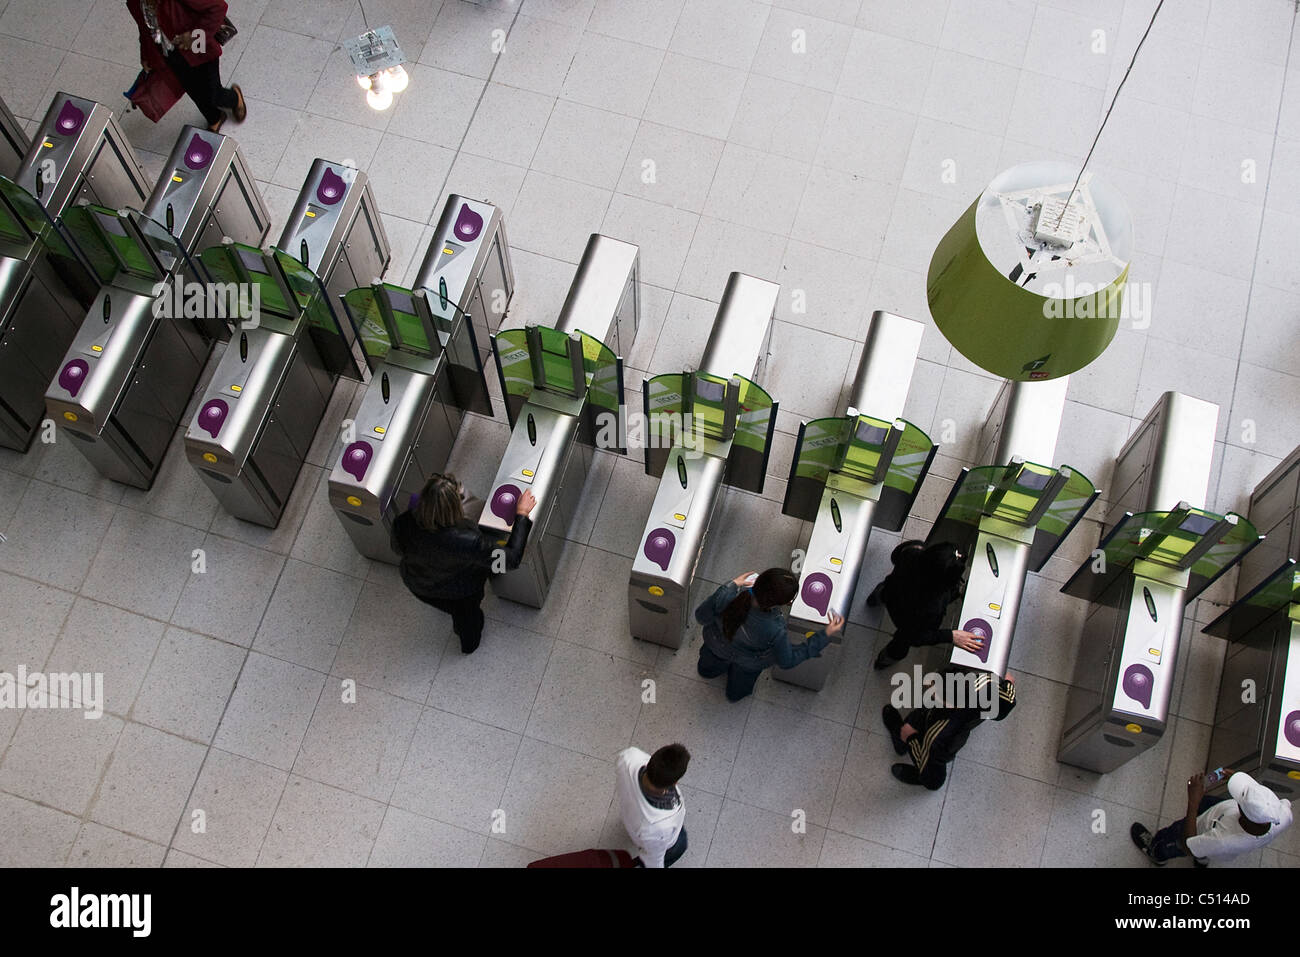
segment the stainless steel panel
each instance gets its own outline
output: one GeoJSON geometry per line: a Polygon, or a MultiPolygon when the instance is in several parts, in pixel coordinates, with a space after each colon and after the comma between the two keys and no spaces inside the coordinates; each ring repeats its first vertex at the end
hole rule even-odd
{"type": "Polygon", "coordinates": [[[635,637],[673,648],[680,647],[688,621],[691,586],[718,497],[726,465],[725,457],[702,455],[679,448],[673,450],[662,477],[645,526],[639,540],[630,579],[628,597],[631,634],[635,637]]]}
{"type": "Polygon", "coordinates": [[[711,375],[728,378],[737,375],[759,382],[759,375],[765,365],[770,343],[771,323],[779,291],[779,285],[734,271],[729,277],[698,369],[711,375]]]}
{"type": "Polygon", "coordinates": [[[872,315],[846,413],[855,413],[890,422],[902,417],[924,330],[923,324],[888,312],[876,311],[872,315]]]}
{"type": "Polygon", "coordinates": [[[637,246],[597,234],[591,234],[554,327],[561,332],[581,331],[599,340],[620,357],[630,350],[639,320],[637,277],[639,251],[637,246]],[[632,306],[630,328],[622,328],[626,321],[622,314],[627,311],[629,301],[632,306]]]}
{"type": "Polygon", "coordinates": [[[1213,456],[1219,409],[1217,405],[1176,392],[1165,392],[1117,456],[1111,506],[1103,522],[1108,530],[1112,527],[1125,510],[1137,513],[1154,510],[1171,511],[1181,500],[1201,509],[1207,504],[1208,484],[1213,456]]]}
{"type": "Polygon", "coordinates": [[[149,194],[149,183],[142,167],[108,107],[79,97],[59,92],[53,100],[14,179],[16,183],[39,200],[52,217],[56,218],[69,206],[81,198],[111,208],[127,206],[138,208],[149,194]]]}
{"type": "MultiPolygon", "coordinates": [[[[817,519],[813,525],[800,571],[799,592],[794,601],[787,621],[792,641],[806,640],[808,633],[823,629],[829,620],[828,612],[835,611],[847,620],[852,609],[857,585],[864,563],[876,502],[827,488],[823,494],[817,519]]],[[[819,691],[831,673],[839,651],[834,646],[844,640],[842,635],[825,648],[820,657],[809,659],[792,669],[773,668],[772,673],[778,680],[819,691]]]]}
{"type": "Polygon", "coordinates": [[[390,546],[391,521],[408,506],[399,493],[405,489],[407,495],[418,490],[429,473],[440,469],[451,449],[445,415],[436,405],[436,377],[381,363],[376,370],[372,386],[366,392],[354,418],[355,442],[339,445],[328,483],[330,503],[361,555],[395,564],[399,559],[390,546]],[[421,457],[428,454],[441,463],[433,468],[416,464],[417,450],[421,457]],[[381,385],[386,375],[389,383],[389,401],[385,403],[381,385]]]}
{"type": "Polygon", "coordinates": [[[1015,457],[1047,467],[1054,465],[1055,450],[1070,377],[1064,376],[1052,380],[1029,382],[1005,380],[981,434],[975,462],[981,465],[1007,465],[1015,457]]]}
{"type": "Polygon", "coordinates": [[[1029,545],[980,530],[970,557],[969,574],[959,613],[952,627],[988,635],[979,653],[970,653],[953,645],[949,659],[952,664],[989,671],[998,675],[1006,674],[1020,602],[1028,569],[1029,545]]]}

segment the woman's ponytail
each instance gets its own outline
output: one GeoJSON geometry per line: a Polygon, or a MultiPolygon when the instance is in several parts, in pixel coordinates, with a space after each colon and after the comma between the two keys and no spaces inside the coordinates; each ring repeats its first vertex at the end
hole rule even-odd
{"type": "Polygon", "coordinates": [[[788,570],[781,568],[770,568],[759,575],[751,587],[743,590],[726,606],[721,617],[722,633],[729,642],[755,606],[764,611],[791,603],[797,593],[798,579],[788,570]]]}

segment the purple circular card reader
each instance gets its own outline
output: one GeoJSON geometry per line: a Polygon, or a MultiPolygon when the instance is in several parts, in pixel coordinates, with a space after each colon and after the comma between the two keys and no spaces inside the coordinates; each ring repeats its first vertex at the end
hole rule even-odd
{"type": "Polygon", "coordinates": [[[1296,710],[1288,714],[1284,720],[1283,725],[1283,732],[1286,740],[1296,747],[1300,747],[1300,710],[1296,710]]]}
{"type": "Polygon", "coordinates": [[[982,618],[973,618],[962,625],[962,630],[975,634],[983,640],[978,650],[973,653],[983,662],[987,663],[990,650],[993,630],[991,624],[982,618]]]}
{"type": "Polygon", "coordinates": [[[674,534],[667,528],[660,527],[651,531],[647,537],[643,549],[644,556],[663,570],[667,571],[676,543],[674,534]]]}
{"type": "Polygon", "coordinates": [[[61,388],[65,389],[71,396],[75,397],[86,380],[89,369],[88,363],[79,358],[72,360],[65,364],[59,375],[58,382],[61,388]]]}
{"type": "Polygon", "coordinates": [[[483,218],[467,205],[463,204],[456,219],[453,230],[457,238],[463,242],[470,242],[477,238],[483,226],[483,218]]]}
{"type": "Polygon", "coordinates": [[[1154,686],[1154,675],[1144,664],[1132,664],[1125,670],[1122,682],[1122,688],[1128,696],[1142,704],[1144,708],[1149,708],[1154,686]]]}
{"type": "Polygon", "coordinates": [[[327,205],[333,205],[341,199],[346,189],[346,182],[331,169],[327,167],[324,172],[316,193],[318,200],[327,205]]]}
{"type": "Polygon", "coordinates": [[[826,615],[834,585],[828,575],[817,571],[807,577],[801,590],[801,596],[803,601],[818,612],[822,617],[826,615]]]}
{"type": "Polygon", "coordinates": [[[516,507],[522,493],[518,487],[512,484],[505,484],[498,488],[492,497],[490,504],[490,511],[509,526],[513,526],[516,515],[516,507]]]}
{"type": "Polygon", "coordinates": [[[85,113],[70,101],[66,101],[61,109],[56,121],[56,128],[61,135],[70,135],[78,131],[85,119],[85,113]]]}
{"type": "Polygon", "coordinates": [[[351,475],[359,482],[363,480],[373,455],[373,447],[367,442],[361,440],[351,443],[345,450],[342,460],[342,468],[351,475]]]}
{"type": "Polygon", "coordinates": [[[206,402],[199,412],[198,419],[199,426],[216,439],[229,412],[229,405],[222,399],[213,399],[206,402]]]}
{"type": "Polygon", "coordinates": [[[196,132],[185,149],[184,160],[188,168],[192,170],[199,170],[208,165],[214,154],[213,148],[196,132]]]}

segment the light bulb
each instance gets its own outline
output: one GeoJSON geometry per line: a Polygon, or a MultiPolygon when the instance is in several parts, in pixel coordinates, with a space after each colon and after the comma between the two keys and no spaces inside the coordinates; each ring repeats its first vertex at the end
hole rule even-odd
{"type": "Polygon", "coordinates": [[[393,96],[392,92],[386,89],[378,88],[372,88],[366,95],[367,102],[370,107],[378,111],[382,111],[388,109],[391,105],[393,101],[393,96]]]}
{"type": "Polygon", "coordinates": [[[388,83],[386,84],[393,93],[399,93],[403,91],[407,88],[409,81],[409,76],[400,64],[391,68],[387,71],[388,75],[388,83]]]}
{"type": "Polygon", "coordinates": [[[356,78],[358,85],[364,90],[369,90],[371,87],[371,81],[369,76],[358,74],[356,78]]]}

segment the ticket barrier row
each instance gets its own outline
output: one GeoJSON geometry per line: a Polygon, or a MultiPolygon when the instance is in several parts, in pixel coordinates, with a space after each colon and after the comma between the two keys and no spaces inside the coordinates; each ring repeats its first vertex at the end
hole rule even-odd
{"type": "Polygon", "coordinates": [[[151,189],[141,166],[108,107],[60,92],[53,100],[12,179],[0,177],[0,445],[25,452],[45,417],[45,393],[100,290],[100,280],[76,245],[61,230],[63,215],[82,201],[109,208],[143,205],[151,189]]]}
{"type": "Polygon", "coordinates": [[[1221,766],[1246,771],[1280,796],[1294,800],[1300,795],[1300,451],[1298,447],[1257,486],[1250,499],[1248,517],[1267,537],[1242,559],[1235,602],[1203,631],[1228,641],[1210,747],[1210,768],[1221,766]]]}
{"type": "Polygon", "coordinates": [[[1253,524],[1234,514],[1218,515],[1194,504],[1206,502],[1219,407],[1179,393],[1167,392],[1126,443],[1116,461],[1114,480],[1116,491],[1104,519],[1101,544],[1060,590],[1090,603],[1069,692],[1058,761],[1100,773],[1109,772],[1154,746],[1167,729],[1185,607],[1260,541],[1253,524]]]}
{"type": "Polygon", "coordinates": [[[947,621],[948,626],[978,634],[984,641],[975,653],[953,646],[948,650],[936,645],[932,663],[937,668],[948,664],[1006,674],[1027,572],[1040,570],[1100,494],[1088,478],[1071,467],[1040,464],[1053,462],[1069,377],[1039,382],[1005,381],[981,433],[976,460],[995,464],[963,469],[927,539],[927,543],[952,542],[966,555],[966,585],[947,621]]]}
{"type": "MultiPolygon", "coordinates": [[[[848,619],[873,526],[899,531],[909,513],[938,448],[925,433],[902,418],[924,328],[921,323],[882,311],[873,313],[847,407],[841,416],[801,423],[782,512],[810,524],[798,544],[804,556],[800,572],[799,590],[787,620],[792,643],[802,642],[827,625],[832,611],[848,619]]],[[[840,634],[818,655],[791,669],[773,669],[774,678],[818,691],[824,686],[839,657],[840,634]]]]}
{"type": "Polygon", "coordinates": [[[763,488],[778,406],[759,384],[769,357],[772,322],[779,285],[733,271],[728,280],[697,371],[660,375],[644,382],[643,405],[647,431],[645,471],[661,480],[637,549],[627,591],[632,636],[672,648],[680,648],[691,608],[691,587],[722,484],[758,493],[763,488]]]}
{"type": "Polygon", "coordinates": [[[526,489],[536,497],[529,543],[519,567],[491,579],[495,595],[534,607],[541,607],[554,580],[591,465],[594,447],[622,451],[626,449],[626,422],[622,354],[633,344],[640,319],[639,251],[637,246],[594,233],[590,238],[554,328],[535,326],[498,332],[493,341],[501,387],[512,432],[478,522],[481,528],[504,543],[515,520],[517,503],[526,489]]]}
{"type": "Polygon", "coordinates": [[[217,366],[185,434],[186,456],[227,512],[240,519],[272,528],[278,524],[339,377],[365,382],[370,373],[360,338],[345,312],[333,306],[334,297],[357,286],[354,276],[381,277],[392,256],[365,173],[317,158],[312,167],[277,246],[267,251],[228,240],[203,252],[200,258],[212,277],[256,290],[261,304],[256,325],[231,322],[231,341],[217,366]]]}
{"type": "Polygon", "coordinates": [[[491,300],[508,301],[513,292],[513,277],[501,214],[494,206],[451,195],[414,290],[378,283],[352,290],[342,298],[349,318],[359,333],[373,375],[329,477],[328,499],[360,555],[391,563],[400,561],[391,544],[392,523],[410,504],[432,474],[443,471],[466,411],[492,414],[477,329],[495,333],[502,314],[490,308],[491,300]]]}
{"type": "Polygon", "coordinates": [[[237,287],[217,289],[195,255],[228,235],[244,243],[260,243],[269,228],[269,215],[233,139],[187,125],[182,132],[143,211],[115,210],[91,204],[75,206],[64,215],[63,228],[104,283],[45,394],[47,412],[103,476],[143,489],[151,488],[223,324],[213,324],[214,315],[239,312],[237,287]]]}

